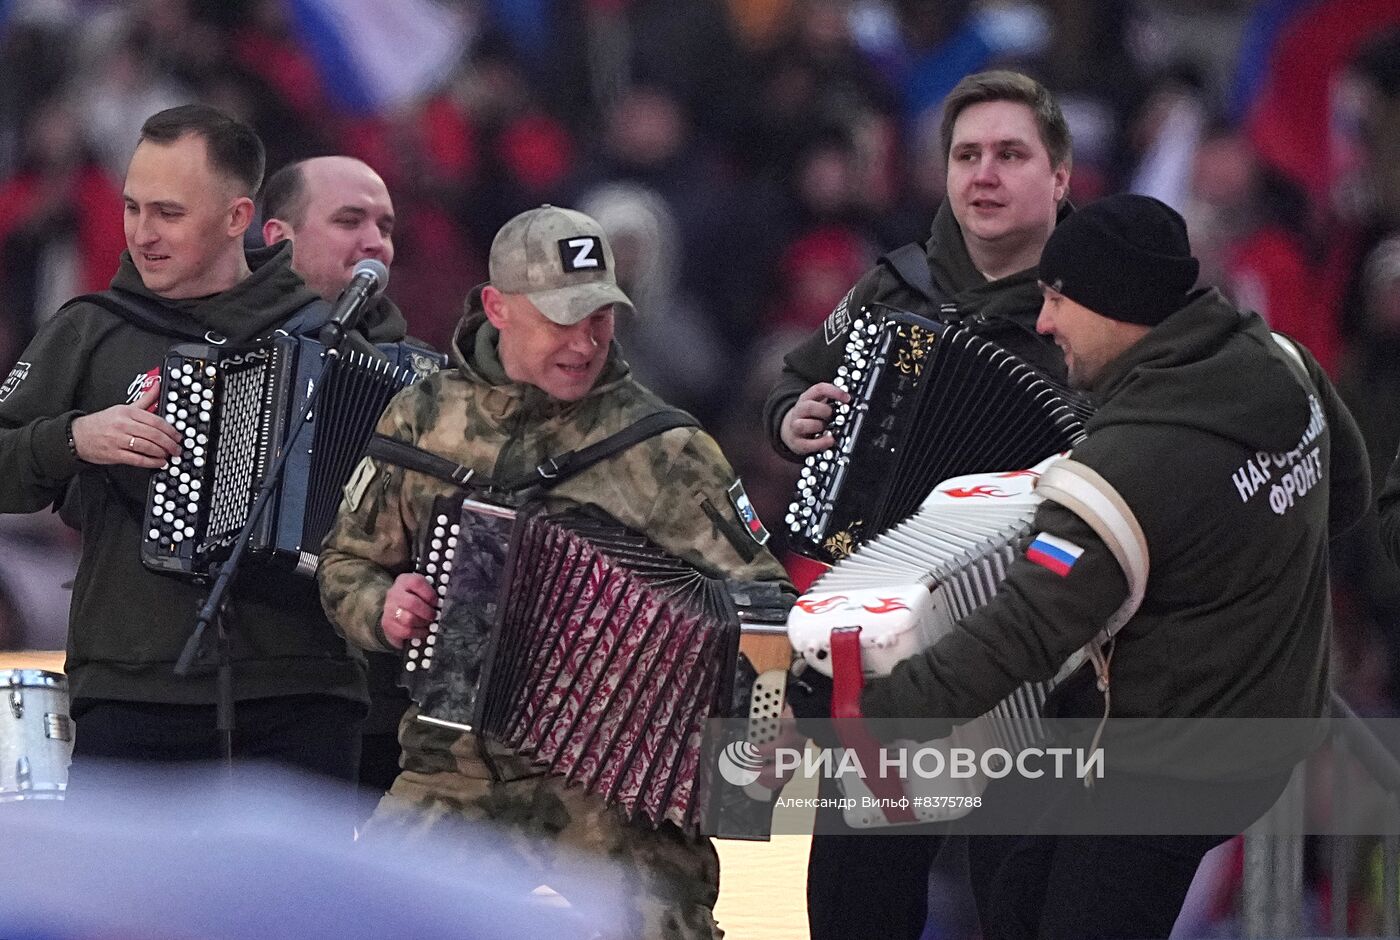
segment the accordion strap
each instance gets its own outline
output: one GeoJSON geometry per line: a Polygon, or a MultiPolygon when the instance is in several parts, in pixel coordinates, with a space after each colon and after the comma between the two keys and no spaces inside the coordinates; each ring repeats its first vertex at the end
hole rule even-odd
{"type": "MultiPolygon", "coordinates": [[[[1097,472],[1083,463],[1065,457],[1046,468],[1037,483],[1036,490],[1043,496],[1071,510],[1095,530],[1118,562],[1128,582],[1129,594],[1096,638],[1083,649],[1093,664],[1104,699],[1104,712],[1090,745],[1091,752],[1097,748],[1111,711],[1111,693],[1110,670],[1116,632],[1138,611],[1144,597],[1149,570],[1149,554],[1144,534],[1132,511],[1120,494],[1097,472]]],[[[1085,777],[1085,785],[1089,787],[1093,778],[1085,777]]]]}
{"type": "Polygon", "coordinates": [[[366,456],[428,475],[459,486],[465,486],[475,475],[473,470],[419,447],[376,432],[371,438],[366,448],[366,456]]]}
{"type": "Polygon", "coordinates": [[[367,456],[423,473],[459,486],[465,486],[474,479],[496,490],[528,497],[548,490],[594,465],[647,439],[675,428],[698,426],[697,420],[680,409],[667,409],[647,415],[620,431],[584,448],[565,452],[550,458],[522,477],[493,484],[471,469],[409,443],[377,433],[373,435],[366,450],[367,456]]]}
{"type": "Polygon", "coordinates": [[[678,409],[665,409],[645,416],[619,431],[582,449],[567,451],[547,459],[530,472],[519,478],[501,483],[499,487],[507,492],[531,495],[548,490],[594,465],[647,439],[678,427],[695,427],[699,424],[691,415],[678,409]]]}
{"type": "Polygon", "coordinates": [[[1097,472],[1083,463],[1067,458],[1054,462],[1043,472],[1036,486],[1037,493],[1069,509],[1090,525],[1104,542],[1119,564],[1128,583],[1129,594],[1120,607],[1109,619],[1099,638],[1099,642],[1107,642],[1136,612],[1144,598],[1149,569],[1149,558],[1146,540],[1134,515],[1119,493],[1097,472]]]}
{"type": "MultiPolygon", "coordinates": [[[[147,331],[174,338],[220,345],[228,341],[225,337],[204,328],[188,316],[140,295],[116,288],[110,288],[103,291],[80,295],[67,301],[60,310],[81,302],[98,306],[147,331]]],[[[278,329],[290,335],[312,334],[329,319],[332,308],[328,302],[319,297],[295,311],[278,329]]]]}
{"type": "Polygon", "coordinates": [[[880,257],[879,262],[884,265],[897,277],[900,282],[920,296],[924,301],[940,308],[955,307],[947,297],[943,295],[933,281],[926,250],[923,245],[917,242],[910,242],[880,257]]]}
{"type": "Polygon", "coordinates": [[[833,685],[831,711],[842,746],[855,752],[863,772],[863,782],[877,799],[887,820],[892,824],[911,823],[917,821],[906,794],[901,778],[881,761],[879,743],[864,721],[860,706],[860,699],[864,684],[860,645],[861,626],[833,628],[830,635],[833,685]]]}

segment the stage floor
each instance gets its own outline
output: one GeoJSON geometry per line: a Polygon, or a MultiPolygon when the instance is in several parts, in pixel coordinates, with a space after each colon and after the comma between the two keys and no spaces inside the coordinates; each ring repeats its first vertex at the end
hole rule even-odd
{"type": "MultiPolygon", "coordinates": [[[[767,842],[716,841],[721,860],[721,890],[717,911],[717,917],[729,940],[804,940],[808,936],[805,909],[805,879],[810,837],[805,835],[780,835],[767,842]]],[[[63,651],[0,652],[0,670],[35,669],[61,673],[64,659],[63,651]]]]}

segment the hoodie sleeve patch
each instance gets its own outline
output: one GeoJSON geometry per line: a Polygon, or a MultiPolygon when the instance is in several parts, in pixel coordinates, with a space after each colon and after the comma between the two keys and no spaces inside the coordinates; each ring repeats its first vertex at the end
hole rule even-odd
{"type": "Polygon", "coordinates": [[[1062,577],[1067,577],[1083,553],[1084,549],[1067,540],[1042,532],[1037,534],[1028,547],[1026,554],[1028,560],[1048,569],[1062,577]]]}
{"type": "Polygon", "coordinates": [[[827,345],[832,345],[847,332],[851,324],[851,319],[849,311],[849,304],[854,291],[853,287],[842,299],[824,323],[824,337],[827,345]]]}
{"type": "Polygon", "coordinates": [[[29,374],[31,367],[31,363],[18,361],[0,386],[0,402],[7,400],[29,374]]]}

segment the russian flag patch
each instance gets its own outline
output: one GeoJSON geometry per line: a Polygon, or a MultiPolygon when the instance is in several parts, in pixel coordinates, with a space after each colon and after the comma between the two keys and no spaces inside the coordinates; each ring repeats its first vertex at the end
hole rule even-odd
{"type": "Polygon", "coordinates": [[[1048,569],[1062,577],[1066,577],[1085,550],[1064,539],[1043,532],[1037,534],[1029,546],[1026,553],[1027,559],[1048,569]]]}

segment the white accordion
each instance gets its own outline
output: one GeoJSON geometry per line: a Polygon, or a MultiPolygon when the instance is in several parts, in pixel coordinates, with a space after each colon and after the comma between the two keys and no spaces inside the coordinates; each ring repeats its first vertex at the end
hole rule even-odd
{"type": "MultiPolygon", "coordinates": [[[[1042,711],[1049,691],[1091,657],[1106,691],[1108,674],[1103,649],[1141,602],[1147,575],[1146,545],[1135,519],[1115,491],[1091,469],[1056,455],[1028,470],[961,475],[939,484],[914,514],[835,564],[792,608],[788,623],[790,641],[811,667],[828,676],[833,673],[832,633],[859,627],[860,664],[864,676],[887,675],[897,663],[933,645],[995,594],[1030,530],[1038,505],[1047,497],[1077,513],[1098,532],[1123,567],[1131,595],[1094,642],[1075,653],[1050,681],[1024,684],[987,713],[955,728],[950,736],[934,742],[896,742],[910,751],[922,752],[926,768],[930,750],[941,752],[932,766],[949,768],[956,748],[980,754],[999,747],[1013,755],[1044,742],[1042,711]]],[[[840,773],[847,824],[860,828],[946,821],[967,814],[979,801],[988,779],[979,765],[969,773],[905,774],[901,783],[909,808],[890,813],[887,793],[878,796],[859,773],[840,773]]],[[[832,766],[848,766],[837,757],[832,766]]]]}

